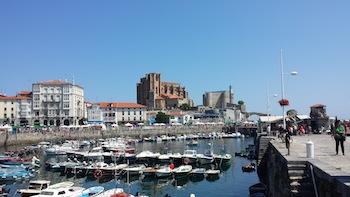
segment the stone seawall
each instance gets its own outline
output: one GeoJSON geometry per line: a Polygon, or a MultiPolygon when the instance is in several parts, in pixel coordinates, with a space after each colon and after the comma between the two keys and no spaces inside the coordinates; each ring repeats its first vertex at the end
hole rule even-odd
{"type": "Polygon", "coordinates": [[[35,144],[42,141],[47,141],[51,142],[67,140],[75,140],[94,139],[116,137],[129,137],[138,138],[151,136],[168,135],[174,135],[202,133],[218,132],[222,132],[222,126],[193,126],[189,127],[168,127],[149,129],[142,129],[138,128],[134,129],[125,128],[121,128],[117,130],[109,130],[105,131],[86,129],[82,130],[66,131],[40,131],[12,134],[4,133],[0,134],[0,146],[28,145],[35,144]]]}

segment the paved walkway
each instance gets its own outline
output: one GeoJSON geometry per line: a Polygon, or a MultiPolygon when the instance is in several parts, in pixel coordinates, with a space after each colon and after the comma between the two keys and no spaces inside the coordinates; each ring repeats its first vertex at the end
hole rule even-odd
{"type": "MultiPolygon", "coordinates": [[[[347,137],[347,139],[344,143],[345,151],[345,156],[342,155],[340,145],[339,148],[339,155],[335,155],[335,142],[334,138],[330,135],[316,135],[294,136],[292,137],[293,141],[291,144],[291,152],[290,156],[285,156],[286,159],[290,161],[297,160],[304,160],[308,161],[332,176],[337,176],[346,177],[350,177],[350,137],[347,137]],[[306,142],[310,139],[314,143],[315,159],[306,159],[306,142]]],[[[271,142],[280,152],[283,156],[287,154],[287,149],[285,148],[285,144],[280,141],[282,140],[276,140],[271,142]]],[[[348,181],[344,181],[346,185],[350,185],[348,181]]]]}

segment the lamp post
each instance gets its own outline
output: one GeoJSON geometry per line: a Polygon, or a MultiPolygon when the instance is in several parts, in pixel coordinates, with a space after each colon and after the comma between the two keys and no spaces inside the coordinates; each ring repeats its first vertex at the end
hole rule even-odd
{"type": "Polygon", "coordinates": [[[282,95],[281,93],[282,99],[280,102],[281,108],[282,106],[283,120],[283,128],[286,129],[285,109],[285,106],[290,104],[289,103],[288,100],[285,99],[285,92],[284,79],[284,75],[289,74],[293,76],[297,75],[299,73],[295,71],[288,73],[284,73],[283,55],[283,51],[281,48],[280,55],[281,75],[281,89],[282,95]]]}

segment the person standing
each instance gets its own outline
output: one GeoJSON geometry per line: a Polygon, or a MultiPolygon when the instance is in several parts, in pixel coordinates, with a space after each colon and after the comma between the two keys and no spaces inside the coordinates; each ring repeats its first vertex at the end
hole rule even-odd
{"type": "Polygon", "coordinates": [[[287,131],[286,130],[285,139],[285,144],[288,152],[287,154],[289,157],[290,153],[290,148],[291,136],[291,132],[287,131]]]}
{"type": "Polygon", "coordinates": [[[334,133],[334,137],[336,144],[336,155],[338,155],[339,145],[340,144],[343,155],[345,155],[344,148],[344,142],[346,138],[345,135],[345,128],[343,124],[338,120],[335,122],[334,133]]]}

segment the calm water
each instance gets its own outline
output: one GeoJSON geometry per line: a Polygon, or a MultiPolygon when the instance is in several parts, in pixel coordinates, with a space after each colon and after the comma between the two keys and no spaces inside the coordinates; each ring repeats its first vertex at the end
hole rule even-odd
{"type": "MultiPolygon", "coordinates": [[[[109,189],[117,187],[121,188],[134,194],[137,192],[141,192],[143,194],[156,197],[162,197],[166,194],[170,194],[172,196],[187,197],[192,193],[196,194],[196,197],[201,197],[218,196],[222,197],[241,196],[248,196],[249,192],[248,187],[258,182],[258,178],[256,173],[243,173],[241,169],[242,166],[251,162],[243,158],[234,157],[234,153],[242,150],[250,144],[253,144],[253,139],[248,138],[246,139],[229,139],[207,140],[199,140],[199,146],[192,148],[201,153],[208,149],[208,142],[214,143],[213,144],[214,153],[221,153],[223,149],[233,156],[230,167],[222,170],[224,170],[220,175],[219,179],[215,181],[209,181],[205,179],[199,182],[194,182],[185,179],[180,181],[164,180],[158,181],[160,180],[141,181],[137,179],[132,181],[129,185],[122,180],[118,181],[114,180],[104,183],[99,183],[96,181],[86,180],[86,178],[81,179],[69,178],[69,179],[64,176],[60,176],[60,173],[49,172],[43,169],[40,169],[35,179],[40,179],[51,180],[52,184],[63,181],[71,181],[77,184],[75,186],[81,186],[86,188],[98,185],[105,187],[105,189],[109,189]]],[[[137,151],[148,150],[156,152],[163,152],[166,147],[168,148],[169,152],[178,152],[183,153],[183,151],[186,147],[186,142],[182,142],[174,141],[175,142],[159,143],[142,143],[136,144],[137,151]]],[[[11,189],[10,196],[16,196],[15,192],[17,188],[22,188],[26,187],[26,183],[17,183],[6,186],[11,189]]]]}

